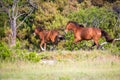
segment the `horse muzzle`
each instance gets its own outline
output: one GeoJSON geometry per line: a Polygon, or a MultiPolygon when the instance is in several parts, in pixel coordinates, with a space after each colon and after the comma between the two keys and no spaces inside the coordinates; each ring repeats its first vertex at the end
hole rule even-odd
{"type": "Polygon", "coordinates": [[[63,31],[65,32],[65,34],[69,31],[67,30],[63,31]]]}
{"type": "Polygon", "coordinates": [[[36,36],[36,33],[34,31],[33,35],[36,36]]]}

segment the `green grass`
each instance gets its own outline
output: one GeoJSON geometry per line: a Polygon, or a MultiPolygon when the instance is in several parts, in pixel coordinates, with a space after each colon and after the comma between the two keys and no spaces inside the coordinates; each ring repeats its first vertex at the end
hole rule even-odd
{"type": "MultiPolygon", "coordinates": [[[[37,63],[25,62],[20,61],[12,63],[13,62],[4,62],[0,63],[0,80],[120,80],[120,62],[119,57],[109,54],[109,51],[99,51],[93,50],[95,51],[72,51],[74,52],[66,51],[59,51],[47,52],[43,52],[40,54],[45,54],[45,53],[50,56],[54,56],[55,58],[53,59],[55,59],[57,54],[59,54],[59,58],[61,55],[62,59],[59,61],[58,61],[53,64],[45,64],[41,62],[41,61],[37,63]],[[69,55],[72,56],[72,57],[69,57],[69,55]],[[77,54],[77,57],[73,57],[74,56],[76,56],[77,54]],[[66,60],[61,60],[63,59],[65,59],[66,60]],[[80,58],[82,59],[77,59],[80,58]],[[65,55],[66,54],[68,55],[65,55]],[[76,55],[73,55],[74,54],[76,55]]],[[[58,56],[57,57],[58,59],[58,56]]]]}

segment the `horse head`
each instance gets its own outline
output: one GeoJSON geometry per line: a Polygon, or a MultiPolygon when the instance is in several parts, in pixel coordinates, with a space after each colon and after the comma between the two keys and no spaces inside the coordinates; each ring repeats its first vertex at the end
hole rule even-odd
{"type": "Polygon", "coordinates": [[[70,30],[72,30],[73,26],[74,26],[73,21],[69,21],[67,24],[65,29],[65,33],[66,33],[70,30]]]}
{"type": "Polygon", "coordinates": [[[69,30],[73,30],[78,27],[82,27],[80,28],[85,27],[81,24],[76,23],[78,22],[73,21],[69,21],[66,26],[65,32],[66,34],[69,30]]]}
{"type": "Polygon", "coordinates": [[[40,32],[44,30],[40,27],[36,27],[34,31],[34,34],[38,34],[40,32]]]}

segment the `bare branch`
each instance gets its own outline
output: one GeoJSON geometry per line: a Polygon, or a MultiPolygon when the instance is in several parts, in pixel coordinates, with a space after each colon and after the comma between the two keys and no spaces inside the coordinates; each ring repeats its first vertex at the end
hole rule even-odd
{"type": "Polygon", "coordinates": [[[3,2],[0,0],[0,4],[3,8],[3,2]]]}
{"type": "MultiPolygon", "coordinates": [[[[34,10],[34,9],[38,8],[34,5],[36,4],[32,4],[34,3],[29,0],[28,1],[28,2],[30,5],[30,7],[31,5],[33,9],[31,9],[27,15],[22,21],[19,25],[18,23],[18,26],[15,28],[17,28],[23,24],[27,17],[31,15],[31,14],[34,10]]],[[[17,14],[16,19],[21,16],[27,13],[23,13],[23,14],[18,15],[17,14]]]]}
{"type": "Polygon", "coordinates": [[[31,6],[35,9],[38,9],[37,5],[32,2],[30,1],[32,0],[27,0],[30,5],[31,6]]]}
{"type": "Polygon", "coordinates": [[[16,19],[25,14],[27,13],[23,13],[21,15],[20,13],[17,17],[16,15],[16,19]]]}
{"type": "Polygon", "coordinates": [[[12,7],[12,17],[15,18],[16,18],[16,17],[18,14],[18,5],[17,5],[19,1],[20,0],[14,0],[12,7]]]}
{"type": "MultiPolygon", "coordinates": [[[[18,4],[19,0],[18,0],[16,6],[16,16],[18,16],[18,4]]],[[[17,17],[16,18],[17,20],[17,17]]]]}
{"type": "MultiPolygon", "coordinates": [[[[101,47],[109,42],[104,42],[100,44],[101,47]]],[[[120,38],[116,38],[118,39],[114,39],[113,42],[118,41],[120,41],[120,38]]]]}
{"type": "Polygon", "coordinates": [[[11,12],[9,8],[8,13],[8,14],[10,21],[12,20],[11,16],[11,12]]]}
{"type": "Polygon", "coordinates": [[[15,0],[14,1],[14,2],[12,6],[12,17],[16,16],[15,15],[15,10],[16,4],[15,0]]]}
{"type": "Polygon", "coordinates": [[[22,21],[17,27],[17,28],[23,24],[27,17],[31,15],[31,14],[34,10],[33,8],[28,14],[22,21]]]}
{"type": "Polygon", "coordinates": [[[120,38],[116,38],[118,39],[114,39],[114,41],[119,41],[120,39],[120,38]]]}
{"type": "Polygon", "coordinates": [[[100,44],[101,47],[109,42],[102,42],[104,43],[100,44]]]}
{"type": "Polygon", "coordinates": [[[8,11],[9,12],[7,7],[5,7],[3,2],[0,0],[0,5],[1,7],[0,12],[6,12],[8,15],[8,11]]]}

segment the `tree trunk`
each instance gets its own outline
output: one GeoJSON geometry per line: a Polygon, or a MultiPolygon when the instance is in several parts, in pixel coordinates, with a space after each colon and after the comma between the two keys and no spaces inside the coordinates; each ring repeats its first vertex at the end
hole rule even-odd
{"type": "Polygon", "coordinates": [[[12,34],[11,45],[11,46],[15,46],[16,44],[16,19],[14,17],[11,21],[10,25],[11,25],[12,34]]]}
{"type": "Polygon", "coordinates": [[[13,0],[13,4],[12,7],[7,9],[7,12],[10,20],[11,34],[10,46],[15,46],[16,44],[16,39],[17,29],[20,25],[21,27],[21,24],[23,24],[26,19],[34,10],[34,5],[28,0],[30,5],[33,7],[31,8],[30,9],[28,13],[26,17],[25,15],[25,17],[21,22],[21,23],[17,24],[17,19],[21,16],[25,14],[26,13],[23,13],[19,14],[18,9],[18,4],[19,0],[13,0]]]}
{"type": "MultiPolygon", "coordinates": [[[[12,0],[13,4],[12,5],[8,3],[8,5],[5,5],[3,1],[3,0],[2,1],[0,0],[0,8],[2,8],[4,12],[6,12],[8,14],[10,22],[11,32],[10,34],[9,32],[9,42],[10,46],[15,46],[16,44],[16,40],[17,28],[23,24],[26,19],[34,10],[35,9],[37,9],[36,5],[34,4],[33,3],[31,0],[25,0],[25,4],[26,2],[30,5],[28,5],[29,9],[28,13],[20,13],[19,10],[19,6],[22,6],[17,3],[21,1],[19,0],[12,0]],[[27,14],[22,21],[18,24],[17,23],[17,19],[23,15],[26,14],[27,14]]],[[[7,2],[6,0],[5,3],[7,2]]]]}
{"type": "Polygon", "coordinates": [[[17,10],[16,12],[17,8],[17,0],[14,0],[12,7],[12,11],[9,11],[10,25],[12,32],[11,46],[15,46],[16,44],[16,30],[17,24],[16,26],[16,21],[17,17],[16,19],[17,10]]]}

